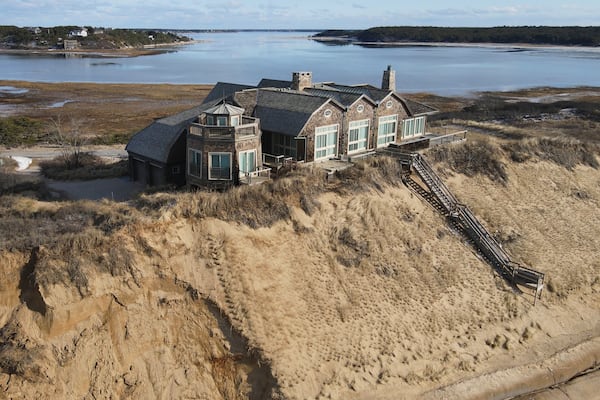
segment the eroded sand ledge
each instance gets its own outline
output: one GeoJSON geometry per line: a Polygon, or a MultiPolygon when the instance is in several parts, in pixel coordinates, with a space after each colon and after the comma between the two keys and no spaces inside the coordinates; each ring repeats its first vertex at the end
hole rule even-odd
{"type": "Polygon", "coordinates": [[[600,364],[600,336],[592,339],[559,352],[542,362],[538,362],[486,374],[439,389],[430,392],[424,395],[423,399],[428,400],[448,399],[453,398],[467,400],[497,400],[528,394],[568,382],[582,372],[593,368],[597,368],[600,364]]]}

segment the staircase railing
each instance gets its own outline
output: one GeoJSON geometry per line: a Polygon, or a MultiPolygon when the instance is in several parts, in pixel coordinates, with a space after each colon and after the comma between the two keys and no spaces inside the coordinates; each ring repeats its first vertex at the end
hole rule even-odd
{"type": "Polygon", "coordinates": [[[415,153],[404,153],[392,150],[385,152],[398,158],[403,165],[408,166],[407,171],[403,179],[406,185],[429,202],[452,221],[473,244],[484,257],[501,275],[517,284],[534,289],[534,304],[541,295],[545,274],[512,261],[510,257],[502,247],[479,221],[468,207],[460,203],[421,154],[415,153]],[[413,169],[430,192],[428,192],[410,177],[410,173],[413,169]]]}

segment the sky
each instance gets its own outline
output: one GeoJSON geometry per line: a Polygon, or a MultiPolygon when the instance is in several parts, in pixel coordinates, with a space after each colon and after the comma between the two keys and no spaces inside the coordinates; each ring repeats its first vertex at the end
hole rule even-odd
{"type": "Polygon", "coordinates": [[[491,26],[540,25],[563,26],[567,25],[600,26],[600,0],[532,0],[512,1],[422,0],[418,1],[382,0],[170,0],[0,0],[0,25],[35,26],[47,26],[68,25],[123,28],[238,29],[363,29],[376,26],[474,26],[478,27],[491,26]]]}

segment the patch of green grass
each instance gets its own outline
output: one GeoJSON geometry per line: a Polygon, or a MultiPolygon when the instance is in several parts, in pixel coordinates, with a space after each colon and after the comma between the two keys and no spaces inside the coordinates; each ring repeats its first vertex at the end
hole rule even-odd
{"type": "Polygon", "coordinates": [[[96,136],[91,140],[91,144],[96,145],[109,145],[122,144],[126,144],[136,132],[129,133],[119,132],[115,132],[113,133],[109,133],[102,135],[96,136]]]}
{"type": "Polygon", "coordinates": [[[27,117],[4,117],[0,119],[0,142],[2,145],[11,147],[14,146],[31,145],[45,140],[48,134],[45,123],[39,120],[27,117]]]}

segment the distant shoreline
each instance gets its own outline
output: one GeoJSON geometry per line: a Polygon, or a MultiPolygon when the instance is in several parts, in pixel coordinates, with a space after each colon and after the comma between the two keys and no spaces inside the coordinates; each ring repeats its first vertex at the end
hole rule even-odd
{"type": "Polygon", "coordinates": [[[174,51],[178,47],[203,42],[203,40],[192,40],[184,42],[164,43],[156,44],[140,47],[133,47],[114,49],[92,49],[80,48],[72,50],[58,49],[41,49],[37,48],[15,49],[0,48],[0,54],[25,55],[55,55],[92,57],[101,58],[125,58],[162,54],[167,52],[174,51]]]}
{"type": "Polygon", "coordinates": [[[346,44],[350,44],[368,47],[458,47],[481,48],[516,49],[525,49],[564,50],[568,50],[594,52],[600,52],[600,47],[596,46],[579,46],[557,45],[549,45],[525,43],[501,43],[483,42],[479,43],[457,42],[417,42],[405,41],[383,42],[377,42],[359,41],[351,38],[329,37],[313,37],[309,38],[318,42],[331,43],[336,42],[346,44]]]}

